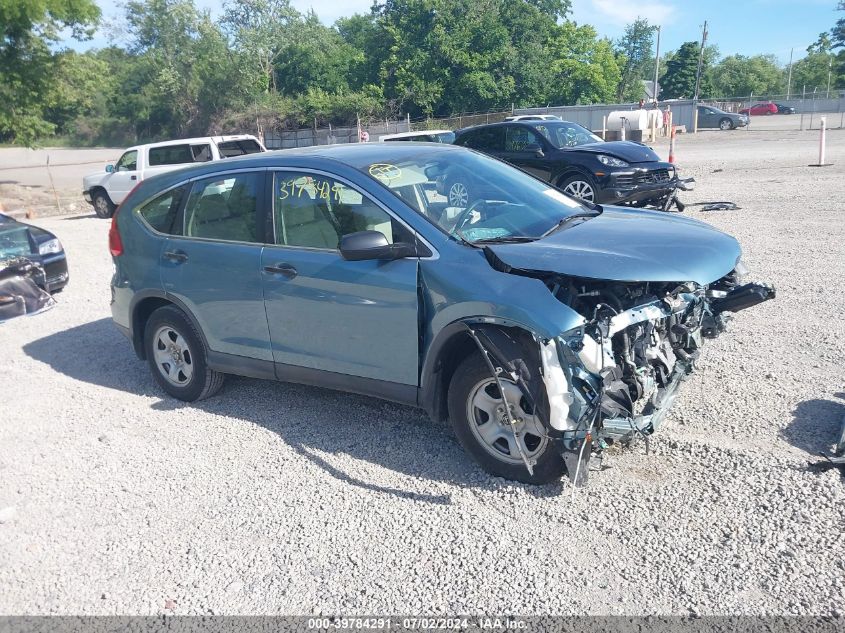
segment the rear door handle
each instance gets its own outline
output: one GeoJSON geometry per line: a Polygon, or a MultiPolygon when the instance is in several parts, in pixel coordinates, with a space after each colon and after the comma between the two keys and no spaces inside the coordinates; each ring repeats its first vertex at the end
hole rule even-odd
{"type": "Polygon", "coordinates": [[[136,175],[132,175],[131,177],[130,175],[130,179],[134,181],[137,180],[137,176],[136,175]]]}
{"type": "Polygon", "coordinates": [[[279,274],[289,279],[296,277],[298,271],[292,265],[285,263],[277,263],[277,264],[263,267],[263,270],[268,273],[273,274],[279,274]]]}
{"type": "Polygon", "coordinates": [[[184,252],[180,250],[175,251],[168,251],[163,254],[163,258],[167,259],[176,263],[185,263],[188,259],[188,255],[184,252]]]}

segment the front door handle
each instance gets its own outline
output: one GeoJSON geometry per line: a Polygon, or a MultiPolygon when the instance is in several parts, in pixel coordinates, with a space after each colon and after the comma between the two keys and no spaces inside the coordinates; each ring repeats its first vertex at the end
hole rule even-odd
{"type": "Polygon", "coordinates": [[[163,254],[163,258],[167,259],[176,263],[183,263],[188,260],[188,255],[184,252],[180,250],[175,251],[168,251],[163,254]]]}
{"type": "Polygon", "coordinates": [[[285,263],[279,263],[274,265],[264,267],[263,270],[268,273],[273,274],[279,274],[289,279],[296,277],[298,271],[292,265],[285,263]]]}

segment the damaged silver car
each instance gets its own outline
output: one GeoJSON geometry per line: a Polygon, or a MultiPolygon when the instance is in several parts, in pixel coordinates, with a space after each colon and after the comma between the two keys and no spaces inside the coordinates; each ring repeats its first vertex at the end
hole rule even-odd
{"type": "Polygon", "coordinates": [[[771,286],[744,282],[738,241],[706,224],[679,215],[579,203],[549,185],[499,161],[460,147],[412,143],[321,147],[264,154],[189,168],[144,181],[130,194],[113,219],[109,245],[115,264],[112,292],[113,317],[164,391],[187,402],[209,397],[221,389],[225,373],[297,382],[364,394],[421,407],[436,419],[449,419],[462,445],[489,473],[537,485],[567,475],[579,485],[586,480],[589,460],[610,444],[649,436],[659,428],[682,382],[692,372],[705,339],[721,335],[729,315],[775,297],[771,286]],[[456,176],[472,185],[458,207],[446,191],[456,176]]]}

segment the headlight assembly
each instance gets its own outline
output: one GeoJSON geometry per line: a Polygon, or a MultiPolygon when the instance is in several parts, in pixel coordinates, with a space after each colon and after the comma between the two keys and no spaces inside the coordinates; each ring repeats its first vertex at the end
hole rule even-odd
{"type": "Polygon", "coordinates": [[[598,161],[607,166],[616,167],[628,167],[629,163],[617,158],[611,156],[605,155],[597,155],[598,161]]]}
{"type": "Polygon", "coordinates": [[[44,242],[39,245],[38,251],[40,255],[56,254],[62,252],[62,247],[61,243],[58,239],[54,238],[44,242]]]}

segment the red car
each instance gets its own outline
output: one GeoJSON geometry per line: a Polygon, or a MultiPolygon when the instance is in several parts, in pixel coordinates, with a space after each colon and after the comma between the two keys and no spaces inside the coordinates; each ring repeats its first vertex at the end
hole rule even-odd
{"type": "Polygon", "coordinates": [[[770,115],[779,113],[776,104],[769,102],[771,103],[758,103],[748,108],[743,109],[739,111],[740,114],[753,115],[770,115]]]}

